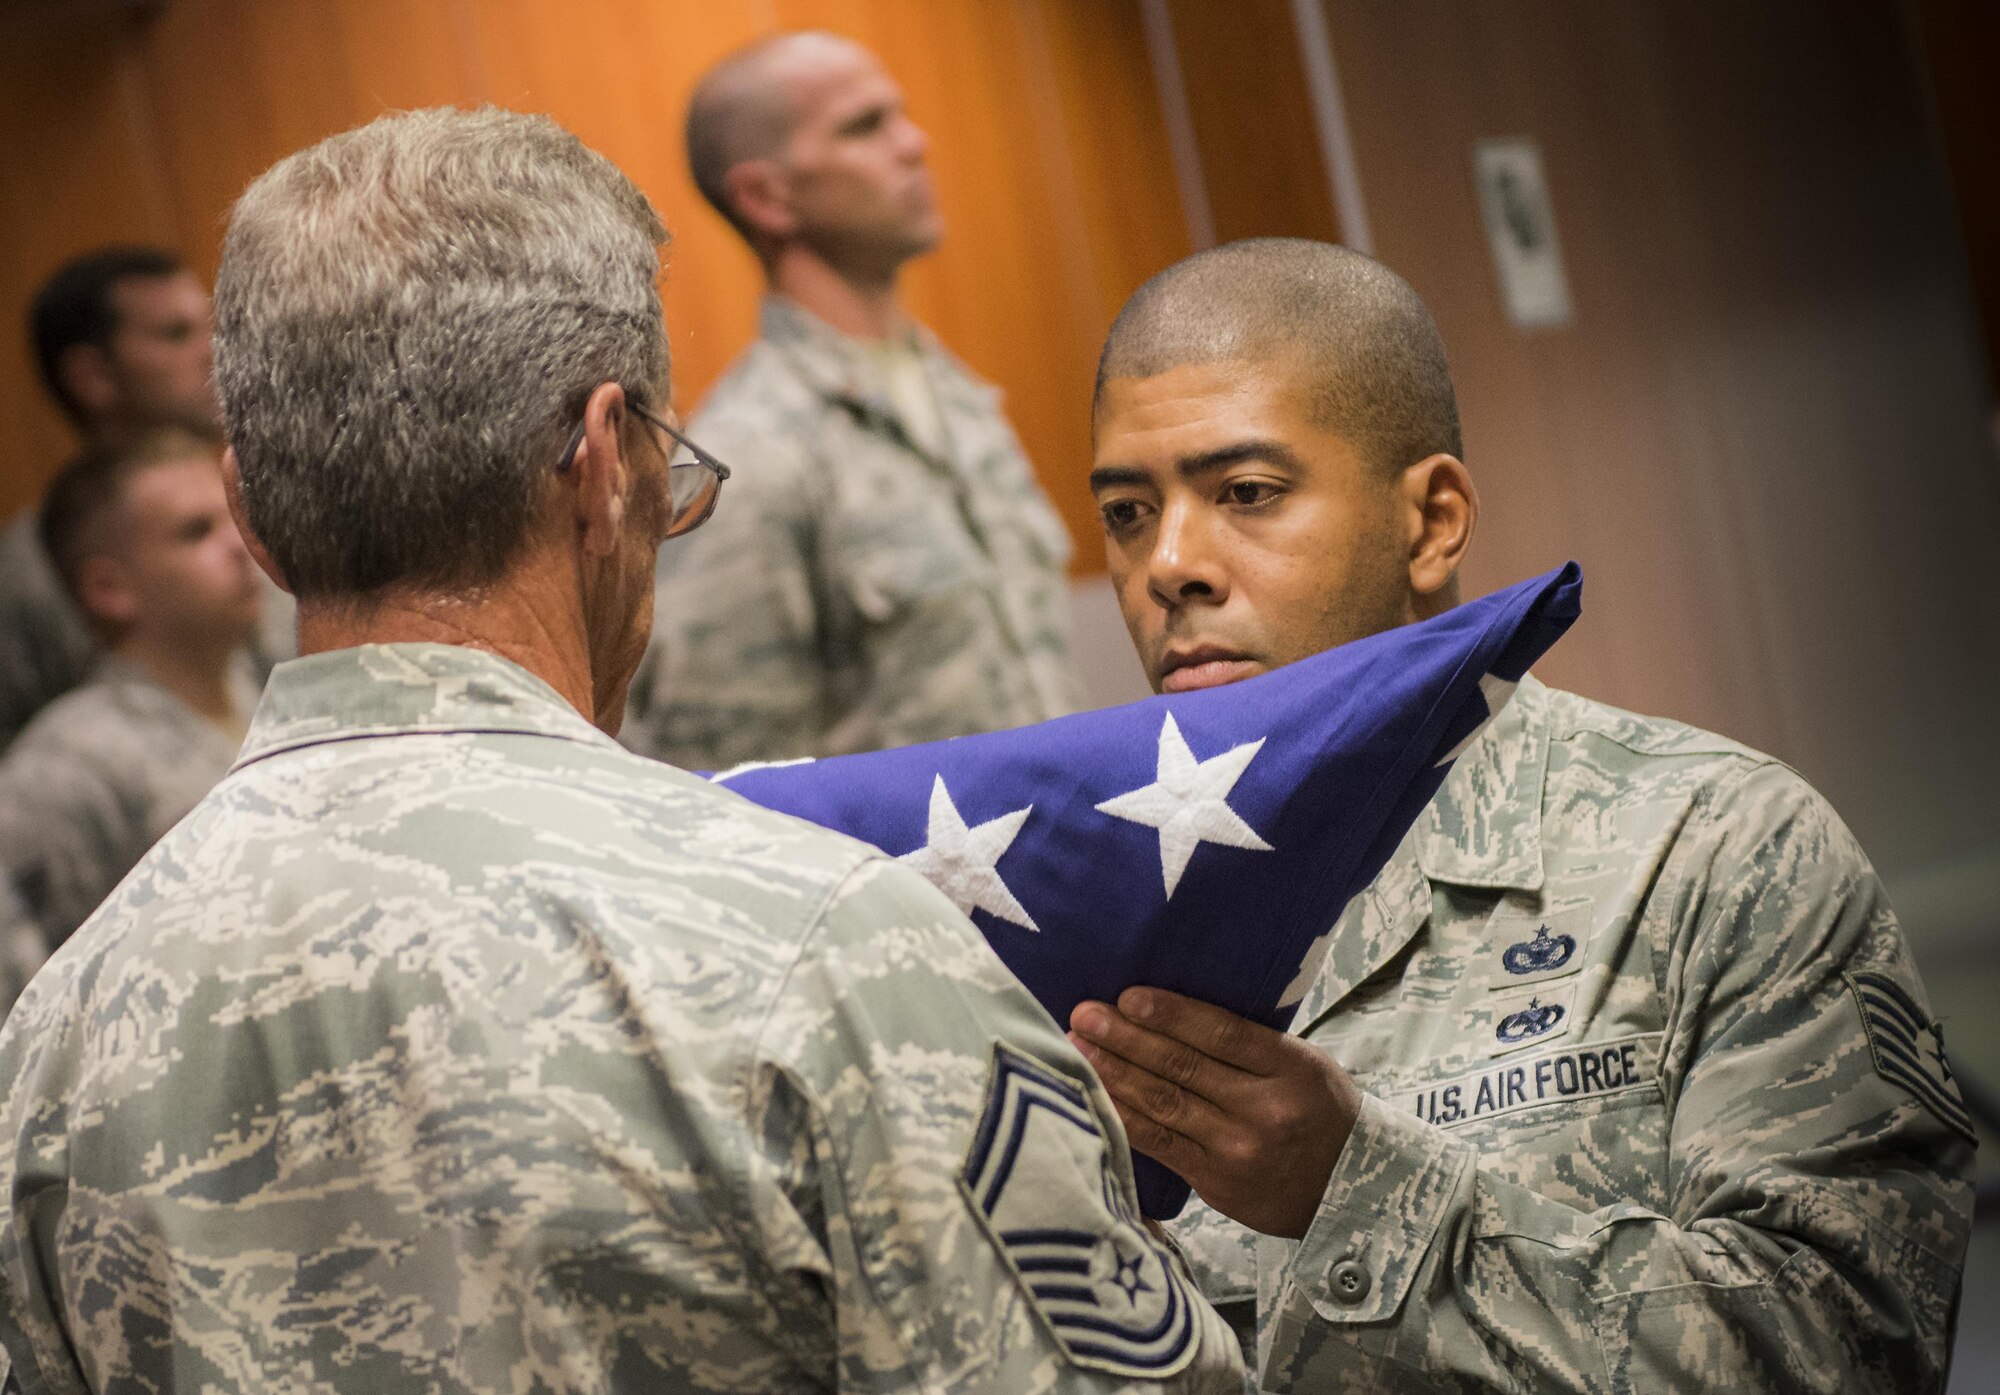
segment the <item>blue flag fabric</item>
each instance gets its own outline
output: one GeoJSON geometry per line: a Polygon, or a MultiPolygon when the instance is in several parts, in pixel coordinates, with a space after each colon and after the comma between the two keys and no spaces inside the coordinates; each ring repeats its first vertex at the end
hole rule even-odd
{"type": "MultiPolygon", "coordinates": [[[[1233,685],[1146,700],[1008,731],[819,761],[742,767],[713,777],[755,802],[860,838],[921,871],[969,914],[1007,965],[1063,1026],[1076,1004],[1147,984],[1205,1000],[1275,1028],[1285,1027],[1319,967],[1341,909],[1374,879],[1440,785],[1452,760],[1502,707],[1520,678],[1580,615],[1581,573],[1574,563],[1419,623],[1376,635],[1233,685]]],[[[1168,1219],[1186,1204],[1188,1184],[1143,1155],[1134,1160],[1145,1214],[1168,1219]]]]}

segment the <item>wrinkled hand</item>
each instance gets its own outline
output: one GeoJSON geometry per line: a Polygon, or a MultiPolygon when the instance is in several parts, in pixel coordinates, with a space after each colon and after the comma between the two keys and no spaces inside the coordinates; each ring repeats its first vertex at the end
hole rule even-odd
{"type": "Polygon", "coordinates": [[[1173,1169],[1214,1209],[1258,1232],[1295,1239],[1305,1235],[1359,1111],[1362,1095],[1342,1067],[1307,1042],[1210,1005],[1157,989],[1133,988],[1121,993],[1117,1007],[1087,1001],[1072,1011],[1070,1040],[1092,1061],[1119,1111],[1132,1146],[1173,1169]]]}

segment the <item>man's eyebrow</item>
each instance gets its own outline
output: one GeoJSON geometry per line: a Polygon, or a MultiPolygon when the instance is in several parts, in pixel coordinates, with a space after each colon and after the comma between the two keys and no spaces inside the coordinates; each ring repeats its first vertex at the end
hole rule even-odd
{"type": "Polygon", "coordinates": [[[1088,481],[1089,487],[1093,493],[1109,487],[1124,485],[1141,485],[1150,482],[1150,476],[1146,471],[1130,466],[1105,466],[1092,469],[1088,481]]]}
{"type": "Polygon", "coordinates": [[[1302,463],[1297,454],[1280,440],[1267,438],[1255,438],[1191,455],[1181,457],[1176,463],[1178,472],[1185,478],[1214,472],[1248,460],[1261,460],[1291,470],[1301,469],[1302,463]]]}
{"type": "Polygon", "coordinates": [[[877,100],[850,114],[837,124],[836,130],[844,134],[851,134],[873,123],[888,119],[893,113],[895,104],[887,100],[877,100]]]}
{"type": "MultiPolygon", "coordinates": [[[[1303,465],[1295,451],[1280,441],[1268,438],[1254,438],[1179,458],[1174,468],[1184,478],[1209,474],[1249,460],[1261,460],[1288,470],[1299,471],[1303,465]]],[[[1153,475],[1142,469],[1131,466],[1110,465],[1092,469],[1089,478],[1089,486],[1093,492],[1120,485],[1140,485],[1150,483],[1153,475]]]]}

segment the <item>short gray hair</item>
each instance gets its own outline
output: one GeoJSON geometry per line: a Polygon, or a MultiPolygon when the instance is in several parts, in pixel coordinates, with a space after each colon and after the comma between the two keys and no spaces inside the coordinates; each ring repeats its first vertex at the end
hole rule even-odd
{"type": "Polygon", "coordinates": [[[526,536],[563,443],[595,386],[612,381],[645,398],[667,389],[669,359],[657,284],[664,229],[651,204],[623,173],[549,118],[489,109],[428,109],[387,116],[285,158],[252,183],[232,213],[216,287],[215,369],[229,439],[236,452],[249,524],[297,596],[363,596],[390,587],[442,592],[480,585],[502,574],[526,536]]]}

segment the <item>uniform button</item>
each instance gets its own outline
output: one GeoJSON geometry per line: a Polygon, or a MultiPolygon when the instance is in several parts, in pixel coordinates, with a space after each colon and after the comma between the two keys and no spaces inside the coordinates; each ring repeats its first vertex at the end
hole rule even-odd
{"type": "Polygon", "coordinates": [[[1341,1303],[1351,1305],[1361,1302],[1371,1290],[1372,1281],[1368,1272],[1357,1260],[1341,1260],[1332,1267],[1330,1274],[1333,1296],[1341,1303]]]}

